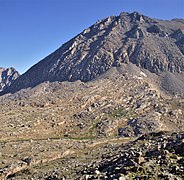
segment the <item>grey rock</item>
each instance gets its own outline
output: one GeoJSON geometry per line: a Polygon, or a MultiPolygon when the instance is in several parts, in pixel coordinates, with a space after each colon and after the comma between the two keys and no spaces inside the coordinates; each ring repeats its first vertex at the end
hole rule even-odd
{"type": "Polygon", "coordinates": [[[2,91],[9,86],[16,80],[14,79],[17,79],[20,75],[15,69],[11,67],[12,68],[1,68],[0,66],[0,91],[2,91]]]}
{"type": "MultiPolygon", "coordinates": [[[[119,67],[126,63],[132,63],[140,67],[147,69],[151,72],[161,75],[163,73],[168,71],[172,73],[182,73],[184,70],[183,28],[184,21],[180,20],[176,20],[168,21],[153,19],[135,12],[133,13],[122,13],[118,16],[111,16],[97,22],[63,45],[58,49],[32,67],[9,87],[4,90],[3,94],[10,92],[13,93],[22,89],[35,86],[46,81],[74,81],[79,80],[86,82],[96,78],[103,74],[113,67],[119,67]]],[[[177,84],[175,80],[175,82],[180,91],[183,93],[183,76],[182,77],[177,84]],[[182,83],[179,87],[178,83],[182,83]]],[[[170,89],[166,85],[166,83],[162,83],[165,89],[170,89]]],[[[168,81],[166,77],[164,81],[168,81]]]]}
{"type": "Polygon", "coordinates": [[[123,128],[119,128],[118,131],[118,135],[122,137],[139,136],[146,133],[150,132],[159,131],[162,129],[162,123],[160,122],[160,118],[161,114],[156,112],[147,117],[134,118],[129,120],[127,124],[128,125],[123,128]]]}
{"type": "Polygon", "coordinates": [[[110,157],[108,160],[104,158],[98,163],[92,167],[88,167],[89,171],[88,170],[89,175],[94,173],[97,166],[102,174],[103,172],[102,180],[106,174],[107,179],[130,179],[130,177],[133,179],[183,179],[183,154],[181,154],[181,151],[173,151],[181,148],[182,141],[179,137],[183,137],[183,132],[170,134],[171,133],[159,132],[157,133],[152,133],[144,135],[128,145],[128,143],[112,150],[116,155],[110,157]],[[158,149],[158,144],[163,144],[163,139],[168,142],[170,146],[165,147],[165,151],[161,148],[158,149]],[[142,142],[149,140],[150,144],[149,146],[142,142]]]}

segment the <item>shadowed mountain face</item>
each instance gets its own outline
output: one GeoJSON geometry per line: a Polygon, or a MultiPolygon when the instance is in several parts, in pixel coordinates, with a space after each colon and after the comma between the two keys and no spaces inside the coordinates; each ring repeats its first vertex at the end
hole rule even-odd
{"type": "Polygon", "coordinates": [[[0,91],[2,91],[7,87],[11,85],[13,81],[20,76],[18,72],[13,68],[1,68],[0,66],[0,91]]]}
{"type": "MultiPolygon", "coordinates": [[[[54,52],[29,69],[26,73],[21,76],[9,87],[2,94],[13,93],[24,88],[32,87],[46,81],[73,81],[80,80],[86,82],[94,79],[113,67],[119,67],[126,63],[131,63],[135,64],[139,67],[144,68],[160,76],[168,72],[174,74],[182,74],[184,70],[184,19],[174,19],[170,21],[159,20],[150,18],[136,12],[132,13],[122,13],[118,16],[111,16],[105,19],[99,21],[63,45],[54,52]]],[[[183,77],[182,75],[179,82],[183,82],[183,77]]]]}

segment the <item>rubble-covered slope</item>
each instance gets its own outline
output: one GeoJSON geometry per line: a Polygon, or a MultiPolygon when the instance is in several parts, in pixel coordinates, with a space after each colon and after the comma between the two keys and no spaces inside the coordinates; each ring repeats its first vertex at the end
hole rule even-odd
{"type": "Polygon", "coordinates": [[[128,144],[122,145],[118,147],[112,147],[111,153],[106,154],[102,154],[102,158],[101,161],[95,164],[94,161],[91,165],[84,168],[84,171],[80,172],[83,178],[76,178],[82,180],[105,179],[112,180],[116,179],[120,180],[139,179],[175,179],[181,180],[184,179],[184,132],[171,134],[162,132],[152,133],[144,135],[139,138],[133,142],[128,144]]]}
{"type": "MultiPolygon", "coordinates": [[[[124,142],[129,142],[138,137],[151,132],[165,131],[178,132],[184,130],[184,98],[175,96],[169,96],[160,90],[154,83],[157,79],[150,80],[152,75],[149,71],[141,70],[136,66],[132,66],[124,64],[124,70],[119,68],[114,68],[108,71],[101,77],[93,81],[84,83],[80,81],[72,82],[63,82],[43,83],[33,88],[22,90],[16,93],[3,96],[0,97],[0,112],[1,116],[0,137],[0,177],[6,177],[10,179],[63,179],[74,179],[78,177],[95,179],[97,175],[110,178],[120,175],[118,170],[120,161],[116,158],[116,153],[121,152],[113,148],[124,142]],[[107,169],[107,175],[104,163],[107,163],[107,166],[112,165],[112,169],[107,169]],[[115,164],[113,164],[113,157],[115,157],[115,164]],[[134,70],[132,74],[128,71],[134,70]],[[93,173],[97,170],[97,174],[93,173]]],[[[157,169],[152,168],[149,174],[147,169],[158,163],[151,159],[143,153],[143,157],[148,163],[143,171],[144,166],[141,164],[137,175],[131,168],[137,169],[138,164],[123,165],[122,174],[126,176],[126,173],[130,172],[132,177],[140,175],[145,172],[149,175],[155,171],[157,174],[157,169]]],[[[140,144],[121,147],[122,152],[132,153],[128,147],[134,147],[133,153],[143,149],[150,151],[152,150],[152,140],[140,141],[140,144]],[[145,144],[142,148],[141,146],[142,142],[148,143],[149,147],[145,144]]],[[[158,168],[158,174],[166,176],[176,164],[179,169],[176,175],[181,178],[182,164],[175,159],[172,163],[168,162],[168,167],[158,168]]],[[[135,157],[131,154],[132,160],[136,162],[137,154],[135,157]]],[[[167,156],[174,156],[171,149],[167,156]]],[[[119,153],[117,157],[124,158],[123,154],[119,153]]],[[[153,148],[157,140],[156,136],[153,142],[153,148]]],[[[155,158],[159,160],[159,157],[157,153],[155,158]]],[[[178,154],[177,158],[182,158],[178,154]]],[[[180,138],[177,144],[179,146],[180,138]]],[[[128,164],[130,159],[127,159],[128,164]]],[[[130,155],[124,154],[128,157],[130,155]]]]}

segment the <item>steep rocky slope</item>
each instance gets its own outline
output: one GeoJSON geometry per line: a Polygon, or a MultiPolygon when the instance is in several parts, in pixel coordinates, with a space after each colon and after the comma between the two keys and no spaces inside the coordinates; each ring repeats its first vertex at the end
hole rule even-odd
{"type": "Polygon", "coordinates": [[[20,76],[18,72],[19,71],[17,71],[13,68],[4,68],[0,67],[0,91],[2,91],[13,83],[14,80],[15,82],[15,78],[16,79],[20,76]]]}
{"type": "Polygon", "coordinates": [[[118,16],[111,16],[105,19],[99,21],[90,27],[86,29],[81,33],[68,42],[63,45],[50,55],[32,67],[8,88],[3,92],[6,93],[10,92],[13,93],[24,88],[33,87],[45,81],[71,81],[80,80],[85,82],[93,79],[97,77],[113,67],[118,67],[125,63],[132,63],[138,66],[149,70],[149,71],[161,76],[160,80],[163,88],[172,92],[170,93],[183,93],[183,89],[184,85],[183,81],[184,61],[184,21],[181,19],[174,19],[170,21],[153,19],[135,12],[133,13],[122,13],[118,16]],[[165,85],[165,81],[170,84],[175,83],[177,88],[173,89],[165,85]],[[171,72],[174,77],[172,78],[167,78],[167,71],[171,72]],[[180,74],[182,74],[181,78],[179,78],[180,74]]]}

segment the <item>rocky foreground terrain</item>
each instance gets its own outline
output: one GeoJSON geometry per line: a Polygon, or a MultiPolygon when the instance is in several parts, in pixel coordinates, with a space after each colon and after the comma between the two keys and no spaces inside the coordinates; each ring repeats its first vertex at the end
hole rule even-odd
{"type": "MultiPolygon", "coordinates": [[[[148,71],[141,71],[134,66],[125,65],[125,70],[121,69],[121,71],[116,69],[112,70],[99,79],[86,83],[80,81],[74,82],[59,82],[51,83],[47,82],[33,88],[20,91],[12,95],[6,95],[1,97],[0,110],[1,117],[0,136],[0,173],[0,177],[6,179],[72,179],[97,179],[97,176],[102,176],[102,179],[117,179],[121,177],[120,174],[125,175],[126,178],[130,177],[134,178],[136,174],[141,177],[145,174],[145,180],[158,169],[153,169],[149,172],[141,166],[144,169],[138,171],[134,170],[129,170],[138,164],[123,165],[127,171],[123,170],[115,171],[116,163],[112,158],[121,157],[120,150],[125,151],[124,147],[131,147],[128,144],[135,139],[145,134],[151,137],[150,132],[157,132],[161,131],[178,132],[184,131],[184,99],[181,97],[169,95],[162,91],[150,80],[148,71]],[[134,69],[134,74],[126,73],[126,69],[134,69]],[[106,169],[105,163],[111,163],[112,169],[106,169]],[[119,148],[118,152],[114,147],[119,148]],[[98,170],[96,175],[95,170],[98,170]]],[[[163,166],[158,172],[158,176],[163,178],[172,175],[182,180],[182,163],[177,159],[169,163],[168,167],[163,166]],[[179,166],[179,174],[170,172],[175,165],[179,166]]],[[[145,152],[153,150],[157,147],[156,141],[160,136],[155,135],[155,139],[150,141],[150,150],[145,144],[145,152]]],[[[144,154],[144,160],[154,167],[158,157],[152,157],[144,154]]],[[[170,151],[167,155],[173,159],[177,156],[182,159],[183,155],[177,155],[174,151],[170,151]]],[[[170,134],[165,141],[170,142],[170,134]]],[[[145,168],[149,169],[149,164],[145,164],[145,168]]],[[[138,148],[138,143],[133,146],[138,148]]],[[[119,165],[122,162],[118,160],[119,165]]],[[[139,148],[135,153],[139,152],[139,148]]]]}
{"type": "Polygon", "coordinates": [[[1,93],[0,100],[0,179],[25,180],[41,179],[50,180],[80,180],[103,179],[116,180],[141,179],[173,179],[180,180],[184,179],[184,124],[183,67],[184,63],[183,46],[183,20],[176,19],[171,21],[165,21],[152,19],[135,12],[130,14],[124,13],[116,17],[111,17],[98,22],[70,41],[26,72],[15,81],[1,93]]]}
{"type": "Polygon", "coordinates": [[[100,162],[91,162],[90,165],[87,165],[82,172],[80,171],[77,173],[83,175],[83,178],[77,178],[80,179],[117,179],[121,180],[125,179],[129,180],[130,179],[183,179],[184,177],[184,132],[180,133],[176,133],[170,134],[162,132],[146,134],[142,136],[136,140],[130,143],[126,143],[120,146],[115,145],[115,146],[110,145],[109,147],[111,151],[107,153],[102,153],[102,156],[100,162]]]}
{"type": "Polygon", "coordinates": [[[13,68],[4,68],[0,67],[0,91],[2,91],[6,88],[11,85],[14,80],[15,82],[15,78],[16,79],[21,75],[13,68]]]}

